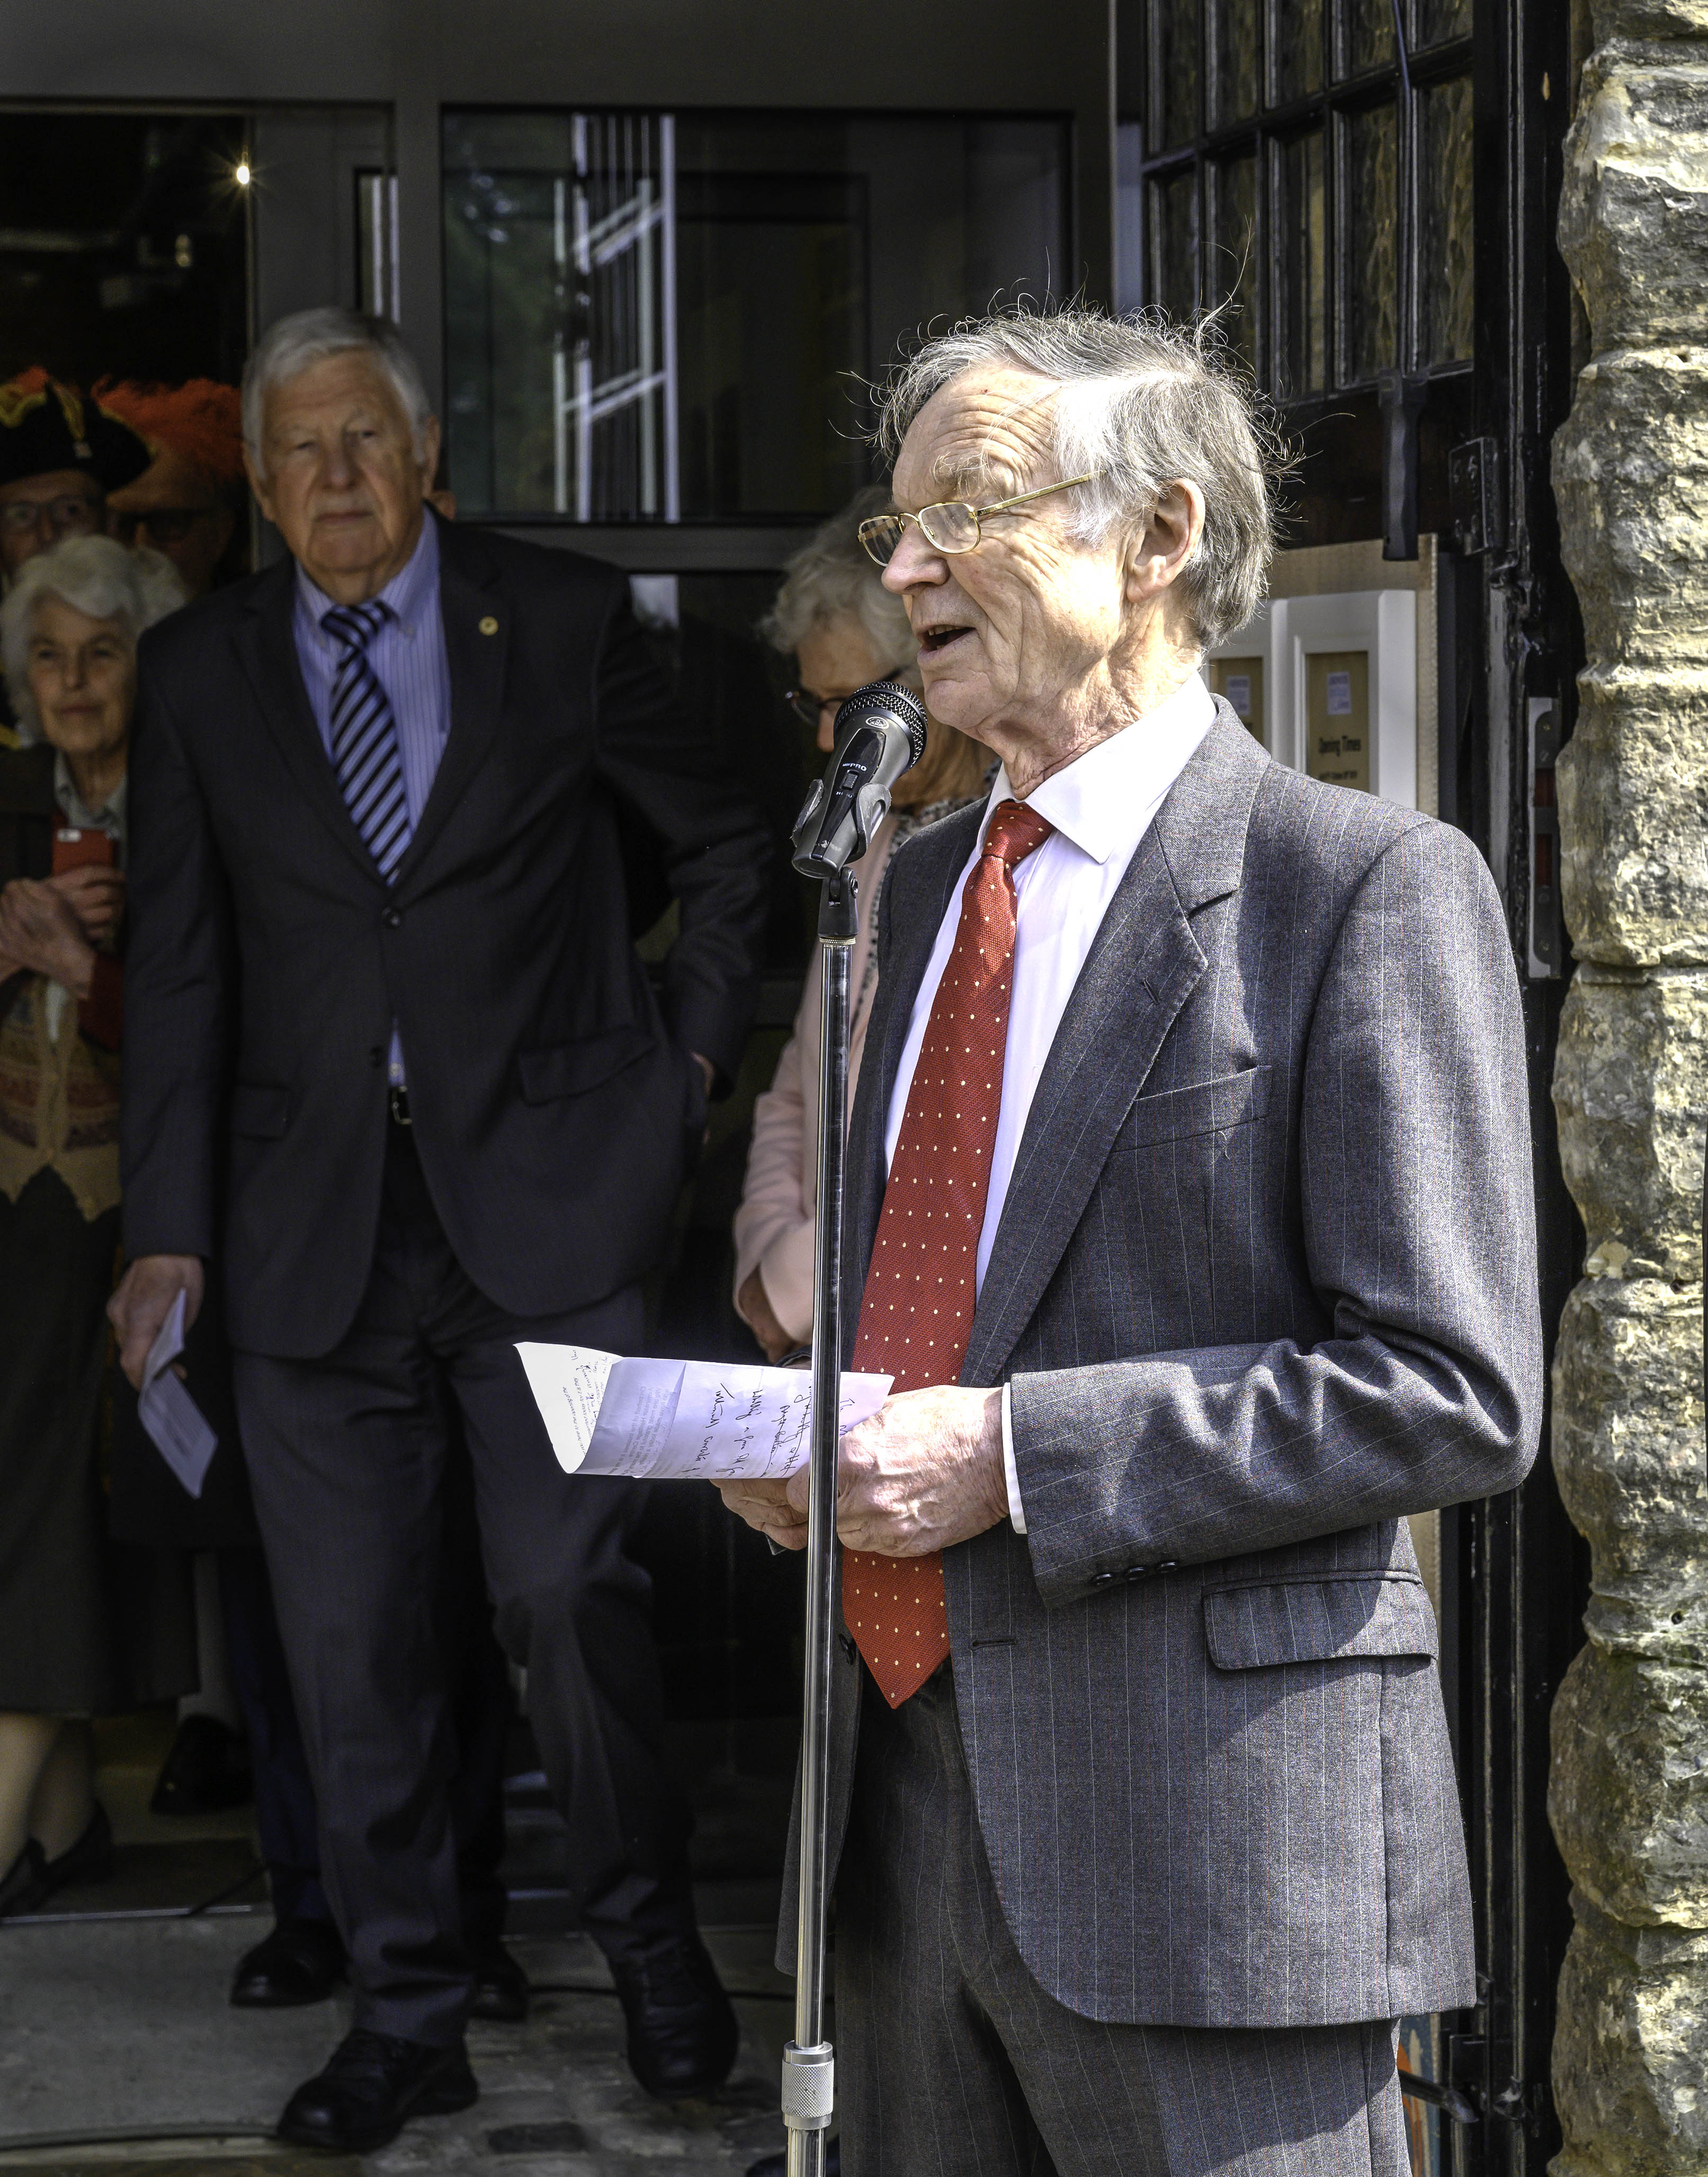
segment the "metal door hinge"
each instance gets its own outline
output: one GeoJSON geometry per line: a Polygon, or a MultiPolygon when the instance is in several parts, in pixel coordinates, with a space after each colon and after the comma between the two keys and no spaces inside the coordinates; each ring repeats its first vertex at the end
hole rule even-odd
{"type": "Polygon", "coordinates": [[[1488,2107],[1490,2116],[1520,2127],[1533,2136],[1540,2133],[1547,2112],[1549,2089],[1545,2083],[1527,2084],[1514,2077],[1509,2077],[1503,2086],[1489,2096],[1488,2107]]]}
{"type": "Polygon", "coordinates": [[[1559,820],[1556,799],[1556,764],[1560,745],[1560,713],[1558,701],[1551,697],[1529,697],[1525,705],[1528,716],[1531,838],[1529,973],[1533,979],[1556,979],[1563,974],[1565,942],[1561,912],[1559,820]]]}
{"type": "Polygon", "coordinates": [[[1449,501],[1454,548],[1467,556],[1499,548],[1504,541],[1498,442],[1492,437],[1480,437],[1464,442],[1451,450],[1449,456],[1449,501]]]}

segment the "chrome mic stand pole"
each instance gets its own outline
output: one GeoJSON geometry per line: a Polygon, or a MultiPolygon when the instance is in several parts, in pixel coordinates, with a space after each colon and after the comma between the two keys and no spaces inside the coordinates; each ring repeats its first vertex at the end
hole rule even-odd
{"type": "Polygon", "coordinates": [[[851,956],[856,930],[856,880],[840,870],[823,881],[818,929],[822,985],[820,1024],[820,1070],[803,1749],[802,1752],[795,2032],[783,2059],[782,2103],[788,2135],[788,2177],[824,2177],[827,2142],[834,2103],[834,2051],[824,2032],[827,1923],[827,1732],[831,1689],[842,1335],[842,1260],[851,956]]]}

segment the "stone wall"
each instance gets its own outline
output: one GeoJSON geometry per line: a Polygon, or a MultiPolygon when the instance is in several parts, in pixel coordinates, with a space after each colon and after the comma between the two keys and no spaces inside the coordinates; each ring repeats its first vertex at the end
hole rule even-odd
{"type": "Polygon", "coordinates": [[[1562,1978],[1553,2087],[1566,2139],[1557,2177],[1702,2177],[1708,2166],[1708,1488],[1705,1481],[1700,1209],[1708,1085],[1708,0],[1602,0],[1568,146],[1559,237],[1588,316],[1591,357],[1553,452],[1565,559],[1582,605],[1587,657],[1576,730],[1558,767],[1565,911],[1579,964],[1565,1008],[1554,1086],[1565,1175],[1587,1226],[1587,1273],[1564,1311],[1556,1362],[1553,1458],[1567,1509],[1593,1547],[1587,1645],[1572,1664],[1554,1706],[1551,1820],[1574,1882],[1576,1923],[1562,1978]]]}

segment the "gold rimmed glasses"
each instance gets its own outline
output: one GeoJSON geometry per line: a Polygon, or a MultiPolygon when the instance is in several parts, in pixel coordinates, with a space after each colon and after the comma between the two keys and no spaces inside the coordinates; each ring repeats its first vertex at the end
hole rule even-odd
{"type": "Polygon", "coordinates": [[[869,556],[880,566],[886,566],[899,547],[907,523],[917,522],[929,544],[945,555],[971,552],[980,542],[982,517],[1016,508],[1053,493],[1096,481],[1096,472],[1048,485],[980,507],[959,501],[941,502],[925,507],[916,515],[897,512],[870,517],[859,525],[858,535],[869,556]]]}

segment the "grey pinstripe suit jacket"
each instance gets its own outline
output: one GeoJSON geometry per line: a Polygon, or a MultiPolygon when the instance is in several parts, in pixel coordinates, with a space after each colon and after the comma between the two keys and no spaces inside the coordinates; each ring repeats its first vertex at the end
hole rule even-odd
{"type": "MultiPolygon", "coordinates": [[[[1034,1099],[971,1334],[963,1383],[1009,1383],[1026,1537],[1006,1522],[946,1554],[947,1605],[961,1728],[983,1835],[1002,1907],[1027,1964],[1057,2000],[1098,2020],[1232,2026],[1326,2023],[1446,2007],[1473,2000],[1471,1918],[1460,1820],[1436,1663],[1436,1628],[1402,1515],[1507,1489],[1522,1478],[1536,1448],[1542,1382],[1527,1098],[1517,982],[1494,886],[1468,841],[1429,819],[1276,767],[1220,701],[1216,722],[1165,801],[1122,881],[1070,1001],[1034,1099]]],[[[898,853],[885,892],[881,980],[851,1135],[847,1263],[854,1315],[882,1206],[884,1116],[922,969],[980,821],[976,808],[918,834],[898,853]]],[[[832,1865],[841,1847],[856,1750],[859,1674],[845,1638],[835,1661],[832,1738],[832,1865]]]]}

